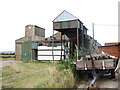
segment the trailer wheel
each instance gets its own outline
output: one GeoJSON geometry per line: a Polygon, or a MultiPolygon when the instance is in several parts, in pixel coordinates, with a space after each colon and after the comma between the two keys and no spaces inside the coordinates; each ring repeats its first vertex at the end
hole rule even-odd
{"type": "Polygon", "coordinates": [[[115,78],[115,74],[114,69],[112,69],[110,70],[111,76],[111,78],[115,78]]]}
{"type": "Polygon", "coordinates": [[[88,77],[91,78],[93,78],[92,73],[88,73],[88,77]]]}

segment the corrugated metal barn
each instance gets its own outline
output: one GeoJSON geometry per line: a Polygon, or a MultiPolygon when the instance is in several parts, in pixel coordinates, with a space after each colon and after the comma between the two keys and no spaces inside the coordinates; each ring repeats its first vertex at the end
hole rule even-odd
{"type": "Polygon", "coordinates": [[[19,39],[15,40],[16,46],[16,51],[15,52],[16,56],[16,60],[26,60],[24,61],[29,60],[34,60],[38,58],[36,58],[37,52],[37,48],[38,44],[37,41],[40,41],[45,40],[45,29],[37,26],[35,25],[27,25],[25,28],[25,36],[19,39]]]}
{"type": "Polygon", "coordinates": [[[82,56],[86,54],[88,52],[94,53],[93,52],[93,50],[91,50],[95,45],[96,47],[96,43],[95,40],[91,37],[87,35],[87,30],[88,30],[80,20],[76,17],[65,10],[63,12],[56,17],[53,21],[53,29],[62,33],[62,35],[66,35],[69,38],[70,42],[70,54],[72,58],[74,55],[75,50],[77,50],[77,58],[79,59],[80,56],[82,55],[82,56]],[[91,48],[90,49],[90,44],[93,47],[91,48]],[[93,44],[94,42],[94,46],[93,44]]]}
{"type": "Polygon", "coordinates": [[[53,35],[47,38],[45,38],[45,29],[37,26],[35,25],[27,25],[25,28],[25,36],[15,41],[16,45],[16,60],[21,60],[25,61],[34,60],[40,60],[44,57],[46,57],[46,60],[53,60],[57,59],[57,61],[62,59],[66,60],[65,59],[74,57],[74,54],[76,50],[77,52],[77,59],[80,59],[80,57],[86,55],[88,52],[93,53],[97,51],[98,49],[97,41],[93,39],[93,38],[88,35],[87,34],[87,30],[88,30],[79,19],[68,12],[64,10],[63,12],[56,17],[53,21],[53,35]],[[41,49],[42,45],[44,47],[46,47],[46,49],[41,49]],[[54,31],[58,31],[58,33],[54,34],[54,31]],[[59,52],[58,51],[56,55],[56,50],[60,51],[59,52]],[[49,54],[47,53],[50,52],[49,54]],[[93,49],[94,47],[94,51],[93,49]]]}

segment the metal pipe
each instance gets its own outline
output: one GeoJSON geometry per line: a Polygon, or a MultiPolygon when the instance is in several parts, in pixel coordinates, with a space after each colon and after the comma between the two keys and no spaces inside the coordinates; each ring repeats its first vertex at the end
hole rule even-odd
{"type": "Polygon", "coordinates": [[[94,23],[92,23],[92,27],[93,33],[93,41],[94,39],[94,23]]]}

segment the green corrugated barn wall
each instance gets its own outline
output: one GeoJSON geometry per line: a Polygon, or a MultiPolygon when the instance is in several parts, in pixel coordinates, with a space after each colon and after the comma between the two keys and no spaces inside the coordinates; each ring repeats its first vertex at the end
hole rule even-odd
{"type": "Polygon", "coordinates": [[[32,43],[32,60],[37,60],[37,51],[38,43],[32,43]]]}
{"type": "Polygon", "coordinates": [[[67,29],[70,28],[68,29],[73,28],[77,28],[77,27],[81,29],[81,25],[82,23],[80,21],[76,20],[72,20],[68,21],[64,21],[58,22],[53,22],[54,27],[53,25],[53,27],[55,30],[60,29],[67,29]]]}
{"type": "Polygon", "coordinates": [[[38,59],[36,57],[38,56],[36,55],[37,53],[37,43],[33,43],[30,41],[26,41],[28,42],[24,42],[22,45],[22,61],[30,61],[38,59]]]}

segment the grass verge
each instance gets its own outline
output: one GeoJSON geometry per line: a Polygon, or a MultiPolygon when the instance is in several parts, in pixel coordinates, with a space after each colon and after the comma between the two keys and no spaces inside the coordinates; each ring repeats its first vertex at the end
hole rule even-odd
{"type": "Polygon", "coordinates": [[[2,87],[5,88],[73,88],[75,84],[75,80],[72,72],[69,68],[65,68],[65,66],[61,64],[56,63],[52,63],[48,62],[50,63],[34,62],[30,62],[26,63],[23,63],[12,66],[8,66],[3,68],[2,77],[3,77],[2,80],[3,84],[2,87]]]}

